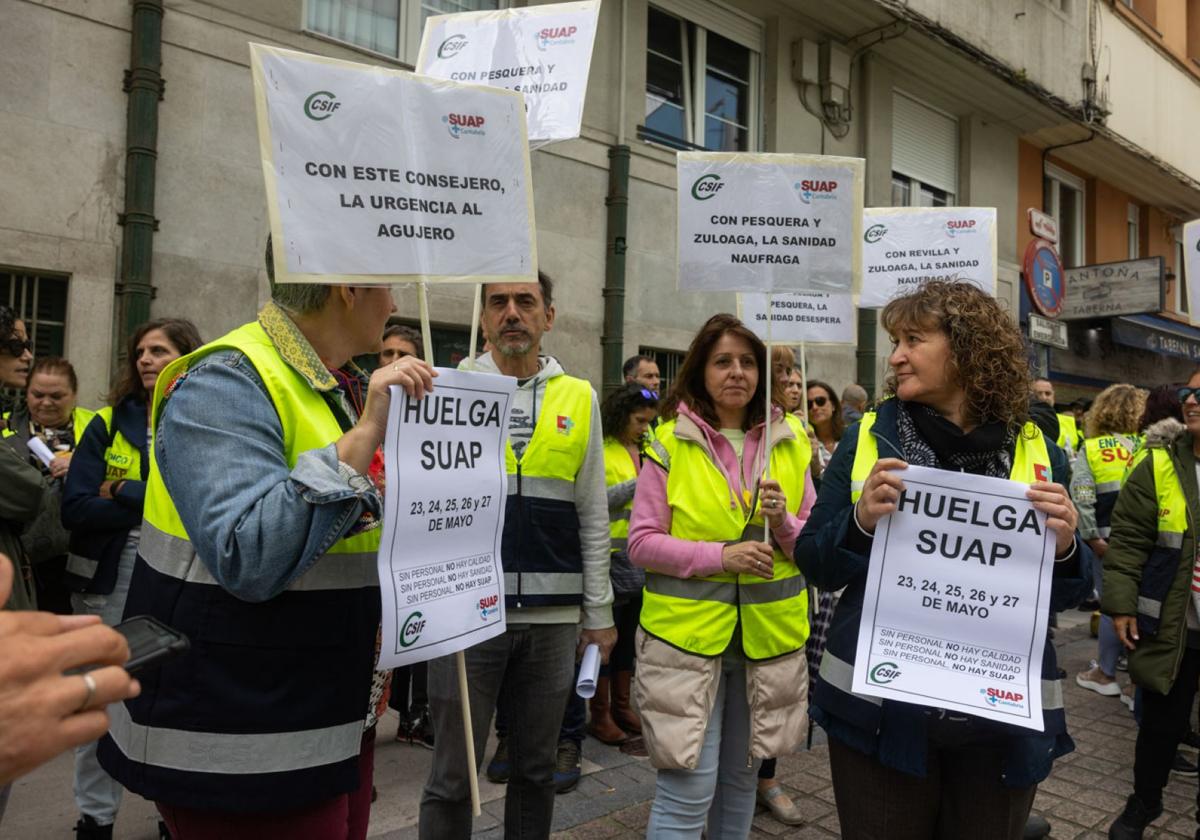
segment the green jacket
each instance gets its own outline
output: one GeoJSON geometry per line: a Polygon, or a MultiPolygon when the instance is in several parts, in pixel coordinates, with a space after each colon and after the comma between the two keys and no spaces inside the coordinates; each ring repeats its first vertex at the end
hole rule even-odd
{"type": "MultiPolygon", "coordinates": [[[[1136,685],[1163,694],[1168,693],[1178,674],[1187,639],[1186,619],[1196,547],[1195,527],[1200,518],[1200,491],[1197,486],[1196,463],[1191,436],[1178,421],[1166,420],[1147,429],[1146,450],[1159,447],[1169,453],[1187,502],[1187,524],[1173,578],[1162,604],[1158,631],[1152,635],[1139,631],[1140,639],[1128,658],[1130,675],[1136,685]]],[[[1109,546],[1103,560],[1102,611],[1111,616],[1137,616],[1143,569],[1156,546],[1158,506],[1152,457],[1145,457],[1132,471],[1119,494],[1112,515],[1109,546]]]]}
{"type": "Polygon", "coordinates": [[[8,609],[27,610],[36,609],[36,596],[32,575],[32,564],[22,543],[21,536],[27,525],[37,517],[42,505],[45,486],[41,472],[6,445],[0,444],[0,553],[8,556],[15,568],[11,598],[0,606],[8,609]]]}

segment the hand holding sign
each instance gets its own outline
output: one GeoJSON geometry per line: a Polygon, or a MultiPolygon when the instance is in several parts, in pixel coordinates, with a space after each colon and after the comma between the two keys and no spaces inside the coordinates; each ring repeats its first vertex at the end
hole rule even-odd
{"type": "Polygon", "coordinates": [[[1056,540],[1056,556],[1064,555],[1072,546],[1078,519],[1078,514],[1066,488],[1056,483],[1042,481],[1031,484],[1026,496],[1032,502],[1035,509],[1047,514],[1047,527],[1055,532],[1056,540]]]}
{"type": "Polygon", "coordinates": [[[725,546],[722,551],[722,568],[726,573],[751,574],[770,580],[773,576],[773,550],[768,543],[754,541],[746,541],[725,546]]]}
{"type": "Polygon", "coordinates": [[[901,495],[905,488],[902,479],[893,471],[906,469],[908,465],[903,460],[895,458],[883,458],[876,462],[864,483],[862,494],[855,508],[854,514],[860,527],[868,533],[874,533],[876,526],[881,518],[894,512],[901,495]]]}
{"type": "Polygon", "coordinates": [[[400,386],[412,399],[419,399],[433,390],[433,380],[438,374],[429,364],[415,357],[410,356],[378,369],[371,375],[365,407],[356,425],[335,443],[338,458],[362,474],[366,474],[372,457],[385,438],[391,399],[391,386],[400,386]]]}

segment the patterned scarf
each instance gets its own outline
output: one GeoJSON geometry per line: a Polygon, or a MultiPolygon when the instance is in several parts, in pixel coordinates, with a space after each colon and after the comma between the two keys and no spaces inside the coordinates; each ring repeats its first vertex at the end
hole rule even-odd
{"type": "Polygon", "coordinates": [[[1011,471],[1011,458],[1010,451],[1015,440],[1015,432],[1000,422],[983,424],[967,434],[930,407],[920,403],[899,401],[897,414],[900,447],[907,463],[1008,479],[1011,471]]]}

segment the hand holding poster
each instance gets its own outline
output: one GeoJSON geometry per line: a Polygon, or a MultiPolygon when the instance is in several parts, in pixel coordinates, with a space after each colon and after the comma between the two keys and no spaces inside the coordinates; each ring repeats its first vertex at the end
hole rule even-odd
{"type": "Polygon", "coordinates": [[[1189,312],[1193,324],[1200,322],[1200,218],[1185,224],[1183,229],[1184,243],[1184,259],[1189,300],[1189,312]]]}
{"type": "Polygon", "coordinates": [[[781,293],[772,296],[746,293],[739,296],[740,317],[749,329],[765,341],[784,344],[857,344],[857,312],[851,294],[809,293],[781,293]],[[768,298],[770,298],[771,319],[768,331],[768,298]]]}
{"type": "Polygon", "coordinates": [[[251,58],[277,281],[382,284],[417,280],[532,281],[536,279],[532,189],[522,96],[514,92],[419,77],[409,73],[251,44],[251,58]]]}
{"type": "Polygon", "coordinates": [[[862,244],[863,279],[860,305],[865,308],[883,307],[895,296],[911,292],[921,283],[930,279],[963,280],[974,283],[992,296],[996,294],[997,253],[996,212],[994,208],[945,207],[941,208],[869,208],[864,211],[862,244]]]}
{"type": "Polygon", "coordinates": [[[851,292],[858,288],[863,195],[863,159],[812,155],[682,152],[677,155],[678,248],[678,286],[679,290],[763,292],[851,292]]]}
{"type": "Polygon", "coordinates": [[[599,0],[433,16],[427,19],[416,69],[419,74],[462,82],[506,88],[525,94],[530,148],[579,136],[599,9],[599,0]]]}
{"type": "Polygon", "coordinates": [[[853,692],[961,712],[1042,731],[1041,668],[1055,549],[1054,533],[1046,527],[1046,518],[1026,498],[1026,484],[999,479],[912,466],[899,473],[906,484],[896,511],[880,520],[875,532],[860,625],[853,685],[853,692]]]}
{"type": "Polygon", "coordinates": [[[379,668],[398,667],[459,651],[504,632],[505,617],[500,547],[507,486],[504,451],[509,409],[517,381],[509,377],[439,369],[433,392],[416,401],[394,386],[384,449],[387,481],[383,537],[378,559],[382,598],[382,643],[379,668]]]}

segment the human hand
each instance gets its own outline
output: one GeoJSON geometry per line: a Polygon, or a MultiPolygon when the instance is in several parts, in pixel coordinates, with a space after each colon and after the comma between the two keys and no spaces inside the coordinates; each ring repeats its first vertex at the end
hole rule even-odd
{"type": "Polygon", "coordinates": [[[99,487],[99,497],[105,499],[113,499],[112,487],[115,483],[115,480],[104,480],[99,487]]]}
{"type": "MultiPolygon", "coordinates": [[[[0,786],[9,782],[68,749],[96,740],[106,732],[110,723],[104,707],[111,703],[137,696],[141,687],[121,666],[129,657],[128,645],[121,634],[99,623],[96,616],[57,616],[49,613],[0,611],[0,786]],[[83,674],[64,675],[64,671],[89,666],[100,666],[83,674]]],[[[14,572],[8,558],[0,554],[0,604],[8,601],[14,572]]]]}
{"type": "Polygon", "coordinates": [[[63,452],[55,455],[48,467],[50,474],[52,478],[60,478],[65,477],[69,469],[72,453],[68,452],[63,452]]]}
{"type": "Polygon", "coordinates": [[[772,529],[780,528],[785,524],[787,513],[787,499],[778,481],[768,479],[760,482],[759,489],[760,511],[772,529]]]}
{"type": "Polygon", "coordinates": [[[896,510],[900,495],[904,488],[904,483],[896,472],[907,468],[907,462],[896,458],[883,458],[876,462],[864,483],[863,491],[856,505],[854,513],[860,526],[869,534],[873,534],[880,519],[896,510]]]}
{"type": "Polygon", "coordinates": [[[433,390],[433,379],[437,374],[430,365],[414,356],[406,356],[376,370],[370,378],[366,403],[356,425],[339,439],[335,444],[338,458],[361,474],[367,474],[372,458],[384,439],[391,397],[390,386],[395,385],[401,386],[411,398],[420,399],[433,390]]]}
{"type": "Polygon", "coordinates": [[[1114,625],[1117,637],[1128,650],[1134,650],[1140,638],[1138,633],[1136,616],[1123,615],[1113,616],[1114,625]]]}
{"type": "Polygon", "coordinates": [[[722,551],[722,567],[725,572],[741,574],[753,574],[768,580],[773,579],[773,550],[767,543],[755,541],[746,541],[725,546],[722,551]]]}
{"type": "Polygon", "coordinates": [[[1086,541],[1087,543],[1092,549],[1097,558],[1103,558],[1107,551],[1108,543],[1106,539],[1100,538],[1094,538],[1086,541]]]}
{"type": "Polygon", "coordinates": [[[610,654],[618,638],[618,632],[614,625],[608,628],[594,629],[585,629],[581,631],[577,647],[577,659],[581,658],[587,646],[595,643],[599,649],[601,664],[608,664],[610,654]]]}
{"type": "Polygon", "coordinates": [[[1063,486],[1052,482],[1039,481],[1031,484],[1025,495],[1032,502],[1035,509],[1047,514],[1047,527],[1055,532],[1056,542],[1056,556],[1065,554],[1071,547],[1074,541],[1078,518],[1077,512],[1068,492],[1063,486]]]}

